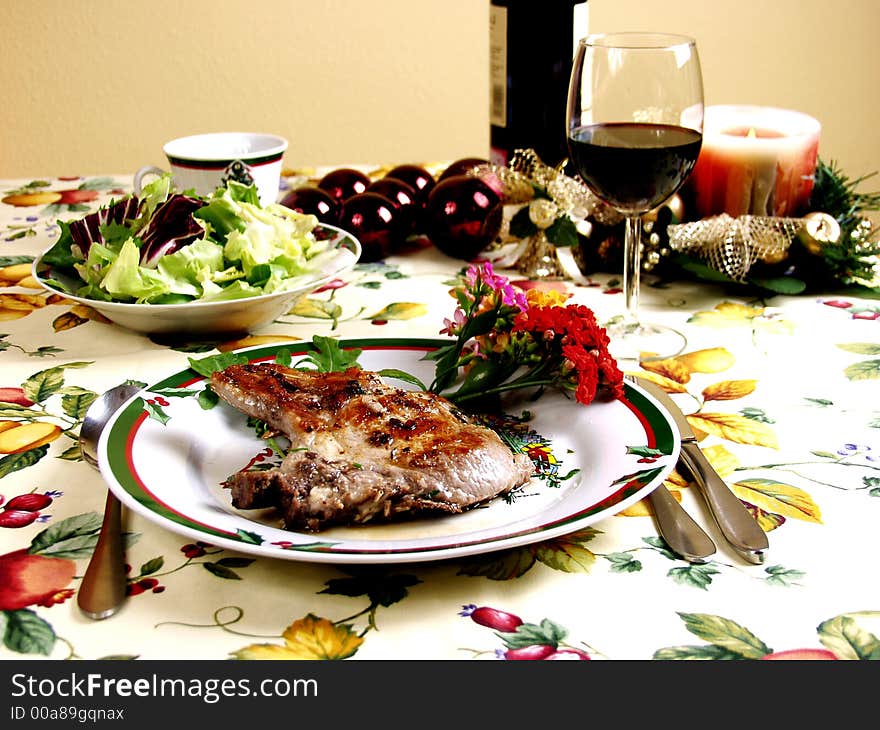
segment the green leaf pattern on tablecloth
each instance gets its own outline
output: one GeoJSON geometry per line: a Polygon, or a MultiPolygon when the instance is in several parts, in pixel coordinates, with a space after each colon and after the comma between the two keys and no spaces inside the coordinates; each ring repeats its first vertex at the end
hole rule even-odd
{"type": "Polygon", "coordinates": [[[53,648],[56,637],[51,625],[29,608],[10,611],[2,611],[3,616],[0,620],[0,627],[3,633],[3,643],[8,649],[21,654],[34,654],[49,655],[53,648]]]}
{"type": "Polygon", "coordinates": [[[873,660],[880,659],[880,643],[876,637],[858,626],[855,615],[841,615],[823,622],[816,628],[819,638],[825,649],[799,648],[775,651],[749,631],[735,622],[722,617],[704,614],[679,613],[688,631],[707,642],[709,646],[683,646],[666,648],[656,651],[654,659],[690,659],[713,658],[740,659],[868,659],[873,660]]]}
{"type": "Polygon", "coordinates": [[[48,445],[44,445],[21,453],[11,454],[0,458],[0,479],[16,471],[30,467],[45,457],[48,452],[48,445]]]}
{"type": "MultiPolygon", "coordinates": [[[[601,533],[597,529],[589,528],[562,537],[529,546],[459,561],[458,575],[501,581],[521,578],[538,564],[555,571],[589,574],[596,567],[598,557],[605,558],[612,573],[637,573],[645,570],[645,562],[634,558],[637,548],[605,554],[597,553],[585,546],[601,533]]],[[[76,426],[97,394],[89,389],[65,384],[65,371],[89,367],[90,362],[74,362],[40,371],[26,379],[22,386],[35,405],[31,407],[3,403],[1,416],[27,422],[59,415],[44,405],[54,396],[58,396],[62,412],[71,422],[70,427],[76,426]]],[[[87,558],[95,544],[101,515],[91,513],[72,517],[40,533],[28,550],[33,554],[74,560],[87,558]]],[[[655,658],[732,657],[759,653],[760,644],[746,652],[748,634],[724,619],[703,620],[684,613],[690,630],[713,643],[711,647],[663,649],[657,652],[655,658]]],[[[797,519],[818,520],[818,511],[806,492],[767,478],[741,480],[735,484],[740,495],[761,507],[797,519]]],[[[12,652],[49,654],[56,640],[52,627],[31,608],[3,612],[6,628],[4,643],[12,652]]],[[[351,596],[368,595],[369,626],[375,619],[375,611],[406,599],[409,587],[422,581],[413,575],[378,588],[360,587],[358,577],[329,582],[321,593],[351,596]]],[[[703,565],[678,565],[668,570],[667,577],[677,584],[706,591],[727,566],[713,560],[703,565]]],[[[248,559],[227,558],[201,563],[206,571],[224,580],[245,580],[237,570],[250,564],[248,559]]],[[[38,449],[4,457],[7,471],[15,461],[19,469],[31,466],[47,453],[48,445],[38,449]]],[[[787,567],[766,568],[768,582],[791,587],[803,574],[787,567]]],[[[159,556],[143,564],[138,575],[131,579],[133,585],[159,573],[165,561],[159,556]]],[[[645,546],[668,559],[678,561],[658,537],[644,538],[645,546]]],[[[518,425],[522,443],[535,444],[537,435],[518,425]]],[[[240,531],[239,538],[258,545],[263,539],[255,532],[240,531]]],[[[630,451],[650,459],[653,450],[644,447],[630,447],[630,451]]],[[[641,479],[638,473],[621,477],[622,482],[641,479]]],[[[540,463],[552,463],[557,474],[559,462],[554,458],[540,463]]],[[[828,452],[816,456],[833,460],[834,454],[828,452]]],[[[645,470],[642,478],[650,479],[650,470],[645,470]]],[[[241,649],[242,659],[252,652],[241,649]]],[[[166,581],[178,568],[165,574],[166,581]]],[[[157,583],[150,588],[167,588],[157,583]]]]}
{"type": "MultiPolygon", "coordinates": [[[[349,659],[369,643],[386,641],[405,615],[419,631],[433,631],[411,617],[409,605],[424,607],[424,595],[433,585],[441,588],[430,598],[441,622],[443,603],[502,584],[511,606],[537,600],[543,575],[563,576],[573,590],[587,596],[596,577],[670,587],[680,607],[712,597],[717,588],[743,581],[743,568],[719,557],[699,566],[685,563],[671,552],[646,517],[618,516],[608,522],[635,524],[648,535],[624,544],[608,523],[528,546],[436,564],[374,569],[312,573],[314,565],[302,571],[325,585],[306,598],[311,609],[298,611],[271,629],[275,638],[242,638],[245,610],[224,603],[209,621],[178,624],[175,630],[238,636],[234,648],[217,648],[216,657],[349,659]]],[[[801,529],[822,529],[826,495],[846,492],[852,500],[847,509],[869,509],[880,494],[880,467],[866,441],[835,431],[817,432],[801,451],[803,458],[775,457],[780,441],[779,413],[766,409],[758,397],[765,378],[759,367],[722,380],[718,374],[734,370],[741,349],[717,345],[742,332],[754,343],[763,338],[788,338],[795,332],[795,322],[762,305],[707,299],[685,303],[687,326],[709,344],[642,372],[692,404],[691,420],[739,497],[759,517],[765,530],[785,532],[791,519],[801,529]]],[[[75,512],[77,429],[96,392],[84,384],[97,365],[89,360],[61,362],[0,387],[21,387],[34,406],[0,401],[0,421],[22,424],[48,421],[61,425],[55,440],[21,452],[0,454],[0,511],[15,495],[51,494],[51,503],[32,524],[22,528],[0,527],[6,552],[0,558],[0,640],[9,657],[79,655],[78,638],[56,636],[56,622],[72,628],[73,594],[97,539],[99,512],[75,512]],[[69,463],[71,484],[43,484],[44,465],[60,460],[69,463]],[[25,586],[14,583],[24,570],[35,571],[25,586]],[[39,572],[43,592],[31,596],[39,572]]],[[[123,193],[126,185],[108,177],[76,181],[36,180],[0,189],[0,197],[23,196],[22,201],[51,200],[53,191],[74,188],[98,193],[89,204],[21,203],[0,227],[6,250],[0,260],[0,314],[10,325],[0,336],[0,357],[58,358],[71,348],[72,338],[99,339],[109,326],[94,312],[4,278],[3,269],[33,261],[33,252],[19,253],[30,241],[57,235],[56,217],[73,218],[123,193]],[[19,317],[28,325],[13,329],[19,317]]],[[[452,278],[425,278],[402,256],[397,263],[360,264],[344,278],[309,296],[279,320],[289,334],[312,324],[331,336],[346,322],[366,329],[381,324],[424,323],[434,336],[449,312],[436,308],[452,278]],[[349,288],[369,296],[369,307],[359,305],[349,288]]],[[[815,624],[816,640],[801,647],[772,646],[768,637],[722,613],[677,611],[682,630],[700,641],[645,649],[645,659],[835,658],[855,660],[880,659],[880,641],[864,624],[879,614],[868,606],[862,611],[831,616],[815,624]]],[[[182,559],[154,553],[129,574],[130,601],[149,600],[176,605],[188,592],[193,568],[244,596],[267,585],[264,574],[250,566],[259,562],[199,542],[181,545],[182,559]]],[[[449,644],[451,652],[481,658],[616,658],[600,651],[606,626],[589,624],[591,636],[574,636],[548,598],[547,612],[504,632],[474,625],[472,639],[449,644]]],[[[864,338],[838,343],[837,375],[855,388],[880,379],[880,350],[874,329],[864,338]]],[[[809,585],[811,576],[799,566],[775,564],[749,569],[748,578],[772,590],[793,594],[809,585]]],[[[119,635],[113,658],[135,658],[142,643],[167,627],[140,625],[146,639],[119,635]]],[[[835,413],[841,406],[821,385],[800,395],[807,408],[835,413]]],[[[154,352],[210,352],[226,343],[163,343],[153,340],[154,352]]],[[[675,472],[666,485],[682,495],[691,485],[675,472]]],[[[545,472],[560,479],[559,456],[550,450],[545,472]]],[[[238,531],[239,540],[253,545],[264,541],[257,531],[238,531]]],[[[865,417],[865,428],[880,429],[880,413],[865,417]]],[[[314,550],[322,550],[329,542],[315,539],[314,550]]],[[[126,543],[133,546],[139,535],[128,534],[126,543]]],[[[816,301],[818,315],[831,309],[816,301]]],[[[858,310],[838,310],[845,319],[858,310]]]]}

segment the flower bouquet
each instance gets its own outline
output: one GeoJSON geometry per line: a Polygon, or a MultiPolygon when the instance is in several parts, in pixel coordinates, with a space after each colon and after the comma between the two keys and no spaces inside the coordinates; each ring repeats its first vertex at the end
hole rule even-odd
{"type": "Polygon", "coordinates": [[[496,274],[489,262],[468,267],[459,284],[450,291],[458,303],[451,320],[445,319],[441,334],[451,335],[456,340],[430,354],[429,358],[436,361],[435,377],[429,389],[460,405],[497,397],[512,390],[529,389],[536,398],[548,387],[573,394],[577,401],[587,405],[596,398],[612,400],[623,394],[623,375],[608,350],[609,338],[588,307],[566,302],[566,296],[556,291],[529,290],[525,293],[513,287],[506,277],[496,274]]]}

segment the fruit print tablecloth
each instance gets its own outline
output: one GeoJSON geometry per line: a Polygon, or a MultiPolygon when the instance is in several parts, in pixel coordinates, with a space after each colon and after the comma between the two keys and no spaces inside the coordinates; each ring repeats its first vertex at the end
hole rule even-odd
{"type": "MultiPolygon", "coordinates": [[[[50,295],[30,280],[30,261],[57,237],[57,220],[79,216],[130,190],[130,176],[0,181],[0,655],[5,659],[191,658],[416,659],[717,659],[804,658],[854,660],[878,657],[880,586],[875,578],[880,552],[876,528],[880,514],[880,304],[842,294],[747,301],[709,284],[674,282],[642,290],[644,311],[686,333],[689,344],[681,356],[653,368],[651,375],[678,392],[712,462],[769,533],[770,549],[763,566],[745,564],[721,542],[695,489],[674,471],[667,485],[719,543],[719,550],[707,564],[693,566],[675,557],[658,537],[647,505],[641,502],[584,530],[534,545],[460,559],[414,564],[346,566],[266,559],[188,540],[128,513],[128,599],[120,613],[98,624],[81,617],[74,599],[99,529],[105,494],[103,479],[81,459],[75,438],[86,407],[96,394],[126,378],[152,383],[185,367],[189,356],[263,343],[308,341],[316,334],[344,337],[436,337],[453,306],[448,282],[465,265],[424,243],[387,260],[365,264],[315,293],[275,323],[241,341],[168,346],[109,324],[94,312],[50,295]]],[[[577,283],[556,284],[603,318],[623,309],[616,276],[601,274],[577,283]]]]}

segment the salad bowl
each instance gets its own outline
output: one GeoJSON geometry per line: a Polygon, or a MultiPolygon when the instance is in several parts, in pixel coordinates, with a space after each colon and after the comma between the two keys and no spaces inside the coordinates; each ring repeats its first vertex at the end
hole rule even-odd
{"type": "Polygon", "coordinates": [[[317,270],[301,277],[302,281],[292,289],[238,299],[207,301],[193,301],[169,304],[129,303],[97,300],[71,294],[52,285],[62,276],[43,261],[44,253],[33,262],[33,276],[44,288],[69,300],[92,308],[114,323],[138,333],[195,338],[209,338],[216,335],[228,336],[248,333],[267,325],[290,310],[302,298],[338,276],[352,269],[360,256],[361,246],[358,240],[346,231],[331,225],[318,223],[313,232],[319,236],[329,236],[333,252],[324,258],[317,270]]]}
{"type": "Polygon", "coordinates": [[[93,309],[113,323],[142,334],[196,339],[245,334],[268,324],[291,309],[298,300],[354,267],[362,254],[359,239],[344,230],[276,204],[260,206],[254,186],[246,187],[233,182],[208,198],[170,192],[170,177],[145,186],[144,196],[124,198],[78,221],[61,222],[61,237],[33,261],[33,276],[47,291],[93,309]]]}

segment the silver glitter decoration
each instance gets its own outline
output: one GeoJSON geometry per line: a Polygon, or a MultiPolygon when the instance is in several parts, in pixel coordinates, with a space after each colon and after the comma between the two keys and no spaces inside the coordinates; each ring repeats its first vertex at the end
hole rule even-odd
{"type": "Polygon", "coordinates": [[[714,269],[737,281],[743,281],[751,266],[756,262],[768,258],[773,259],[783,256],[804,225],[804,219],[747,215],[734,218],[726,214],[716,216],[689,223],[668,225],[669,246],[673,250],[699,257],[714,269]]]}

